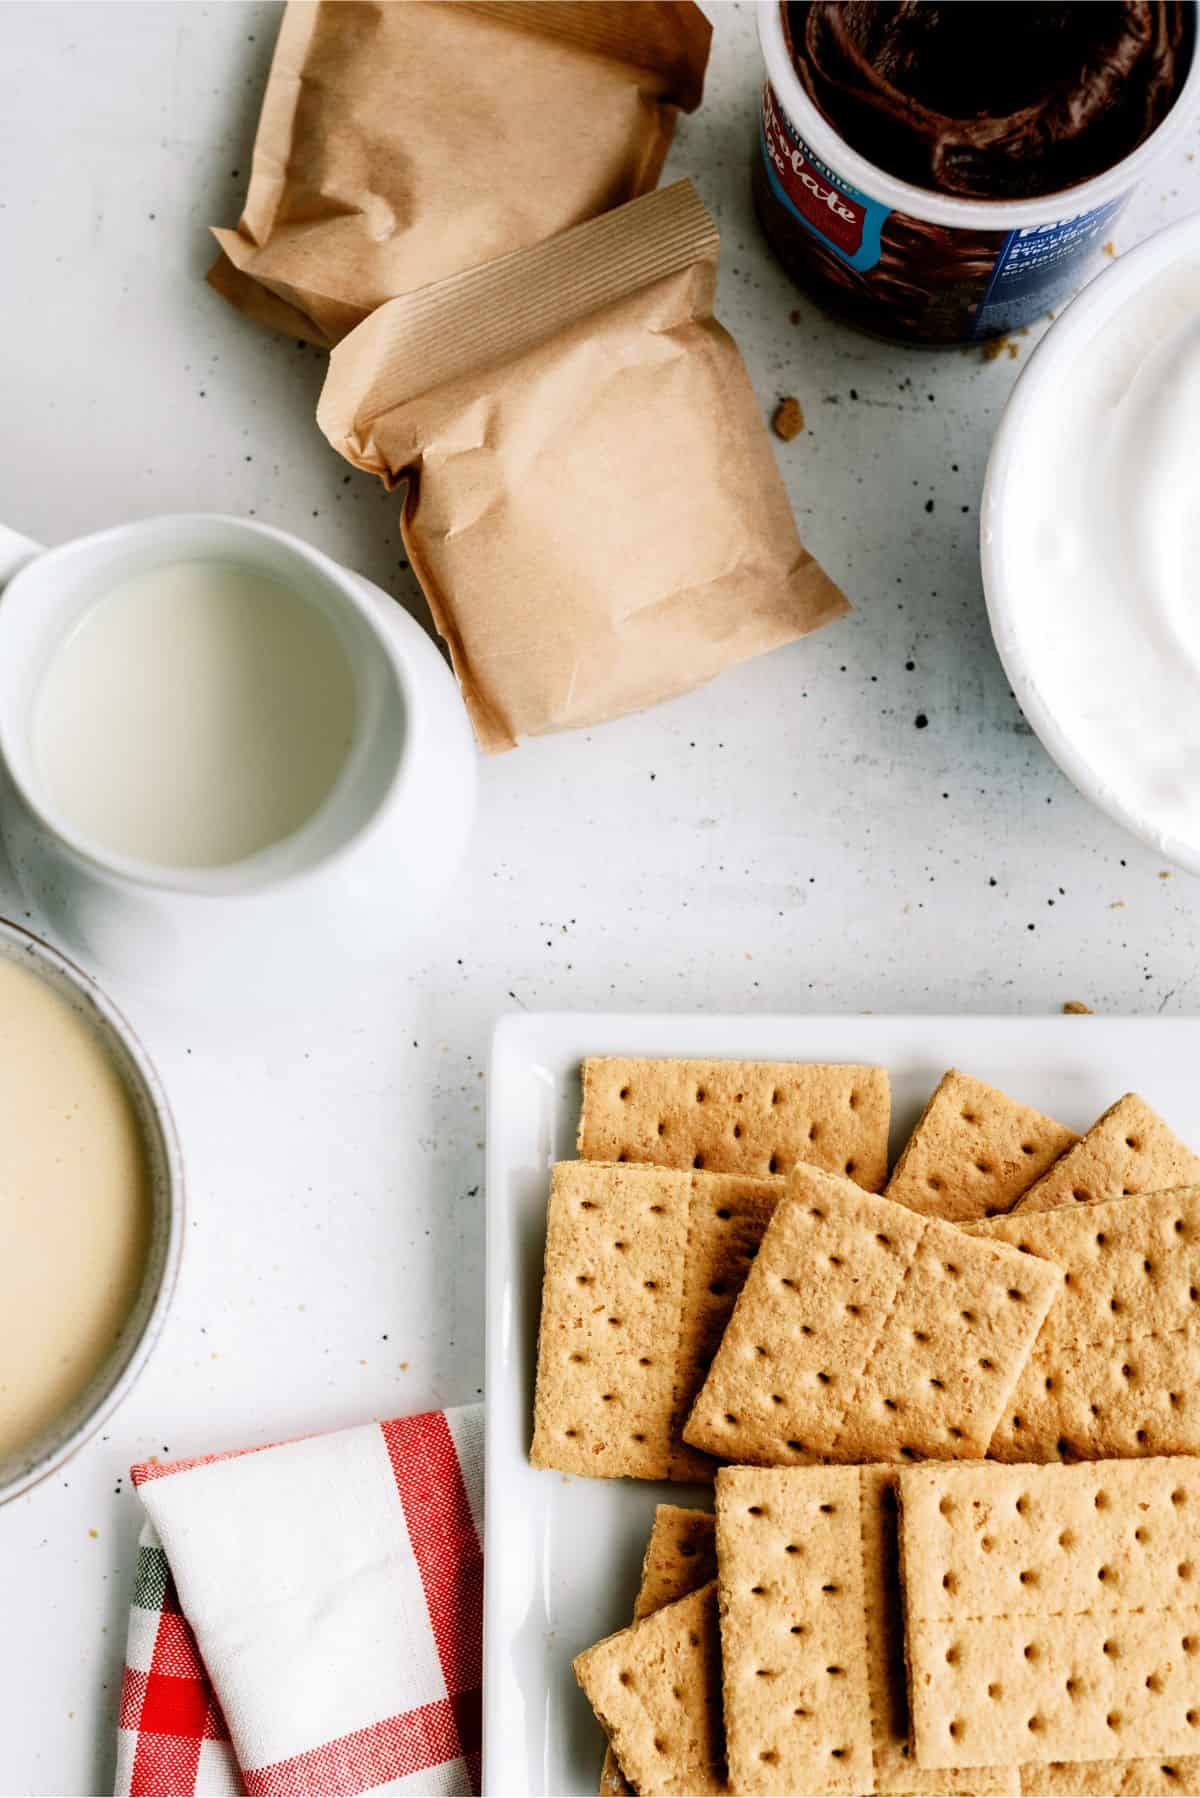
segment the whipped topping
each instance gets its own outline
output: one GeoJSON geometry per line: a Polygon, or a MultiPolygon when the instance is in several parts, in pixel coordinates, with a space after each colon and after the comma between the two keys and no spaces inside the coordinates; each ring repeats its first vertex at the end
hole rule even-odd
{"type": "Polygon", "coordinates": [[[1074,347],[1073,363],[1041,383],[1014,447],[1000,518],[989,526],[1002,535],[1003,586],[1009,610],[1008,663],[1030,670],[1030,700],[1041,703],[1097,784],[1102,803],[1115,807],[1160,846],[1179,845],[1200,856],[1200,249],[1153,275],[1074,347]]]}

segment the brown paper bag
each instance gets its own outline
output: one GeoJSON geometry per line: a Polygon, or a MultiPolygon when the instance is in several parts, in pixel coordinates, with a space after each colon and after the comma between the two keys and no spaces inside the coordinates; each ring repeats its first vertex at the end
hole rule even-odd
{"type": "Polygon", "coordinates": [[[679,109],[693,110],[700,102],[712,28],[692,0],[461,0],[448,4],[405,0],[288,0],[264,99],[245,208],[237,230],[214,230],[223,251],[208,278],[235,306],[272,327],[329,347],[384,301],[546,238],[656,187],[679,109]]]}
{"type": "Polygon", "coordinates": [[[846,601],[800,543],[753,391],[736,345],[712,315],[718,247],[717,229],[689,182],[681,182],[534,247],[387,304],[335,349],[318,410],[320,428],[349,461],[407,487],[400,521],[408,554],[450,651],[478,737],[491,752],[512,747],[525,736],[599,722],[690,689],[741,660],[794,639],[846,611],[846,601]]]}

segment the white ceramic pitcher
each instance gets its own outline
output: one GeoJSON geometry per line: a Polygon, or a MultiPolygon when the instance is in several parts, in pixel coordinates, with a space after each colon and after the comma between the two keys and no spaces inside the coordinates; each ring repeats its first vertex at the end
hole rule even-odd
{"type": "Polygon", "coordinates": [[[434,646],[408,614],[378,588],[282,530],[220,515],[185,514],[125,524],[48,551],[0,526],[0,824],[10,861],[26,896],[50,927],[96,962],[157,985],[179,973],[215,968],[252,978],[311,965],[324,949],[342,966],[367,972],[379,958],[399,955],[432,914],[463,859],[474,809],[477,754],[455,681],[434,646]],[[38,775],[32,742],[35,698],[50,657],[99,594],[125,578],[182,559],[232,563],[281,581],[322,609],[347,657],[355,684],[356,726],[350,752],[329,795],[298,831],[243,860],[218,868],[177,868],[138,862],[85,838],[51,806],[38,775]]]}

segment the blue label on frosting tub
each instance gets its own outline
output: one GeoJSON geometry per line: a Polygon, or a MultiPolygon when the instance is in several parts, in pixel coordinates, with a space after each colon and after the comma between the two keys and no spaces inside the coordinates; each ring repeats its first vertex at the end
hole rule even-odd
{"type": "Polygon", "coordinates": [[[775,196],[806,229],[821,240],[849,267],[862,273],[874,268],[880,259],[882,226],[890,210],[841,178],[811,151],[779,106],[769,82],[762,91],[761,148],[768,178],[775,196]]]}
{"type": "Polygon", "coordinates": [[[1127,201],[1126,194],[1087,213],[1009,232],[1000,248],[990,281],[972,319],[972,335],[981,337],[999,330],[1011,330],[1037,321],[1056,300],[1077,286],[1081,265],[1127,201]]]}

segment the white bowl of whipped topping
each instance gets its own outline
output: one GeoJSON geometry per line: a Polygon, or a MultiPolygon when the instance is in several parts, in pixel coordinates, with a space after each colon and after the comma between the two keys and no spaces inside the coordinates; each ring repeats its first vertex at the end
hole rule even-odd
{"type": "Polygon", "coordinates": [[[981,516],[982,570],[992,632],[1015,696],[1047,751],[1086,797],[1167,859],[1200,875],[1200,217],[1199,213],[1157,233],[1107,268],[1057,319],[1022,373],[1000,423],[989,460],[981,516]]]}

